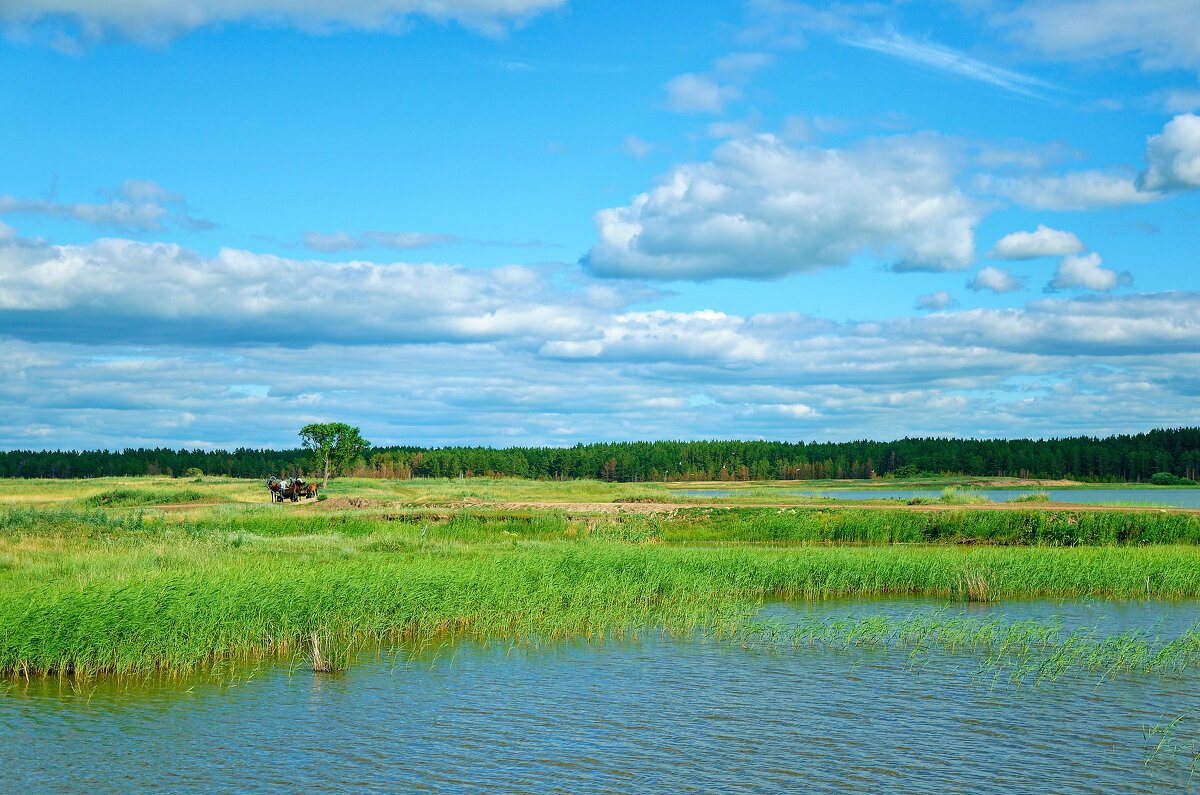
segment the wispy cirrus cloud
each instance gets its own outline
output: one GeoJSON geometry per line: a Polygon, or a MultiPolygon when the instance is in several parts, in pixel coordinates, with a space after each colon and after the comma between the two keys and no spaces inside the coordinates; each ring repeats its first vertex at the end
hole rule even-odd
{"type": "Polygon", "coordinates": [[[358,234],[352,234],[340,231],[326,234],[307,230],[302,236],[301,242],[304,247],[312,251],[333,252],[378,248],[400,250],[421,249],[455,244],[462,240],[457,235],[438,233],[393,233],[377,231],[368,231],[358,234]]]}
{"type": "Polygon", "coordinates": [[[1056,210],[1083,210],[1099,208],[1111,208],[1156,202],[1165,197],[1158,192],[1138,190],[1136,174],[1131,170],[1090,170],[1063,174],[1027,174],[1015,177],[998,177],[988,174],[978,175],[973,183],[977,192],[1004,197],[1029,208],[1056,210]]]}
{"type": "Polygon", "coordinates": [[[447,233],[388,232],[375,230],[358,233],[350,233],[343,231],[324,233],[308,230],[301,235],[301,245],[311,251],[331,253],[372,249],[384,249],[404,251],[434,248],[456,245],[469,245],[483,247],[529,248],[557,247],[556,245],[538,240],[501,240],[466,238],[447,233]]]}
{"type": "Polygon", "coordinates": [[[1044,99],[1046,92],[1057,90],[1057,86],[1050,82],[1011,70],[996,66],[969,56],[958,50],[939,44],[918,41],[890,30],[884,33],[860,33],[842,37],[842,41],[852,46],[878,52],[939,71],[991,85],[1013,93],[1032,98],[1044,99]]]}
{"type": "Polygon", "coordinates": [[[73,220],[129,232],[147,232],[164,230],[171,221],[189,231],[201,231],[217,228],[215,223],[192,216],[189,212],[184,194],[170,191],[153,180],[126,179],[116,190],[100,189],[102,202],[63,202],[53,198],[23,198],[9,194],[0,196],[0,214],[36,215],[73,220]]]}
{"type": "Polygon", "coordinates": [[[186,0],[115,0],[101,4],[90,0],[10,0],[0,5],[0,19],[11,36],[40,39],[61,50],[73,52],[116,36],[156,44],[209,25],[247,21],[320,33],[347,29],[399,33],[406,31],[415,17],[454,22],[489,35],[498,35],[532,17],[564,4],[565,0],[361,0],[353,3],[331,4],[312,3],[305,0],[229,0],[217,3],[190,2],[186,0]]]}

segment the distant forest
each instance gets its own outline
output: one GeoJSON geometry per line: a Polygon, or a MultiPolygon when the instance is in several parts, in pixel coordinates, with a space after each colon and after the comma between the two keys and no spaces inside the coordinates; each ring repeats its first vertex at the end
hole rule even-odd
{"type": "MultiPolygon", "coordinates": [[[[741,441],[672,441],[581,444],[566,448],[412,447],[372,447],[341,474],[382,478],[502,476],[543,479],[597,479],[611,481],[798,480],[834,478],[910,477],[925,474],[945,474],[1109,481],[1146,481],[1157,472],[1200,480],[1200,428],[1159,429],[1138,435],[1031,440],[990,440],[910,438],[889,442],[858,441],[841,443],[741,441]]],[[[230,451],[160,449],[109,451],[0,451],[0,477],[37,478],[80,478],[104,476],[205,474],[244,477],[309,474],[315,471],[309,450],[238,449],[230,451]]]]}

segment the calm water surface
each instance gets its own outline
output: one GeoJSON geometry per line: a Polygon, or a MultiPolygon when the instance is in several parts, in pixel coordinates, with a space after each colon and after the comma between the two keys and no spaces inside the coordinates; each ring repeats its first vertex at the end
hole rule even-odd
{"type": "MultiPolygon", "coordinates": [[[[1200,508],[1200,488],[1189,489],[1099,489],[1073,490],[1069,489],[1023,490],[961,490],[960,493],[986,496],[994,502],[1007,502],[1023,495],[1046,493],[1052,502],[1080,504],[1101,504],[1115,502],[1128,502],[1187,508],[1200,508]]],[[[855,500],[880,499],[893,499],[906,500],[915,497],[939,498],[942,491],[926,490],[893,490],[873,489],[867,490],[788,491],[771,492],[780,494],[855,500]]],[[[735,496],[746,492],[734,490],[709,490],[672,490],[672,494],[683,496],[712,497],[735,496]]]]}
{"type": "MultiPolygon", "coordinates": [[[[221,683],[199,679],[180,683],[98,684],[78,692],[54,682],[12,688],[0,698],[0,724],[6,789],[24,792],[290,792],[306,790],[345,792],[741,792],[799,790],[823,792],[1170,792],[1188,788],[1188,772],[1165,764],[1144,765],[1143,727],[1200,702],[1197,678],[1124,677],[1100,684],[1095,676],[1034,688],[998,689],[981,682],[971,655],[946,656],[914,671],[905,651],[809,649],[773,653],[696,639],[651,637],[518,648],[499,643],[387,649],[364,655],[342,676],[272,665],[221,683]]],[[[1013,618],[1060,616],[1066,624],[1100,625],[1107,632],[1158,623],[1171,634],[1200,617],[1197,602],[1052,602],[1041,600],[972,608],[973,613],[1003,612],[1013,618]]],[[[903,614],[946,604],[933,600],[837,601],[768,606],[771,615],[903,614]]]]}

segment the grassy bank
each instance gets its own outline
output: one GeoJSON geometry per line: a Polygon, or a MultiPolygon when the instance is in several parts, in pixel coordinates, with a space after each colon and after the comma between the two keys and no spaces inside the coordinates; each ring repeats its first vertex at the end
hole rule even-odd
{"type": "MultiPolygon", "coordinates": [[[[921,594],[955,599],[1027,596],[1200,596],[1200,551],[1188,546],[1100,547],[841,546],[688,548],[607,538],[601,533],[567,542],[500,536],[501,541],[452,538],[454,520],[441,525],[436,538],[376,520],[328,517],[327,532],[268,536],[249,533],[228,519],[175,523],[137,514],[26,511],[8,515],[0,548],[0,673],[130,674],[156,670],[188,670],[215,660],[295,651],[315,631],[358,643],[451,631],[485,636],[592,636],[652,625],[678,631],[708,625],[765,597],[812,598],[836,595],[921,594]]],[[[508,520],[500,526],[536,526],[532,520],[508,520]]],[[[561,516],[545,520],[557,528],[561,516]]]]}
{"type": "MultiPolygon", "coordinates": [[[[53,500],[38,493],[0,512],[0,672],[7,675],[68,674],[81,676],[186,671],[219,660],[297,653],[317,634],[330,647],[452,632],[495,637],[589,637],[653,626],[673,631],[744,627],[759,599],[904,594],[959,600],[1037,596],[1200,597],[1200,517],[1172,512],[978,511],[968,507],[930,511],[800,505],[788,507],[699,507],[683,501],[666,513],[572,511],[482,503],[464,494],[473,484],[443,483],[431,491],[383,482],[334,481],[329,502],[282,506],[268,503],[261,484],[222,480],[54,485],[53,500]]],[[[612,496],[606,483],[570,487],[612,496]]]]}

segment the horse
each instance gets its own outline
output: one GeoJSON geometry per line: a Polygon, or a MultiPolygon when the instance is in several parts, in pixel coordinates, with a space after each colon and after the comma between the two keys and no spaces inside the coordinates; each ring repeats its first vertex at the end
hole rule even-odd
{"type": "Polygon", "coordinates": [[[315,498],[320,487],[320,484],[313,483],[306,486],[304,492],[304,497],[310,499],[315,498]]]}

